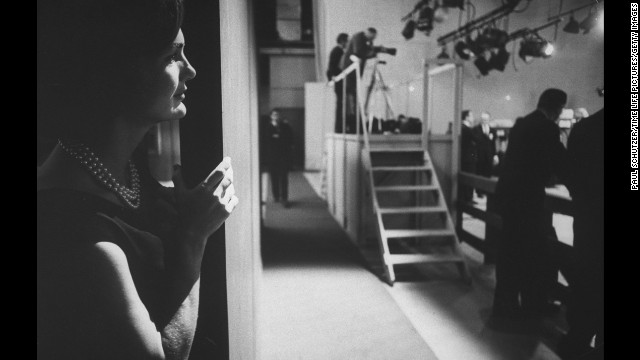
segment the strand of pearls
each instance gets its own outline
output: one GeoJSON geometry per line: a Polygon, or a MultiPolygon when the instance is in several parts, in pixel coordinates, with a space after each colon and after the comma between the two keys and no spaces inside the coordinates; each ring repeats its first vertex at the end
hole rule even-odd
{"type": "Polygon", "coordinates": [[[138,171],[133,161],[129,160],[128,166],[129,170],[128,178],[131,184],[131,189],[119,183],[113,176],[90,148],[84,144],[79,142],[73,143],[66,143],[59,139],[58,144],[68,155],[76,159],[91,175],[108,189],[112,191],[130,207],[136,210],[140,205],[141,200],[140,191],[140,181],[138,171]]]}

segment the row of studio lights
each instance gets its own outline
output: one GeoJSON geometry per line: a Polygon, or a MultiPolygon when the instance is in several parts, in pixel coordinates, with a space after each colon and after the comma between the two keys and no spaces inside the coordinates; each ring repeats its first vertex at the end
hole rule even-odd
{"type": "MultiPolygon", "coordinates": [[[[506,49],[507,43],[513,39],[503,30],[492,28],[487,28],[474,39],[470,35],[464,40],[459,41],[455,44],[454,49],[457,56],[463,60],[469,60],[473,59],[474,64],[484,77],[492,70],[504,71],[511,55],[506,49]]],[[[545,39],[536,32],[531,32],[523,33],[518,56],[526,63],[531,63],[534,58],[549,58],[555,50],[552,42],[545,39]]],[[[437,57],[440,59],[446,59],[450,58],[445,46],[437,57]]]]}
{"type": "MultiPolygon", "coordinates": [[[[474,38],[468,34],[465,39],[455,43],[454,48],[455,53],[461,60],[472,60],[482,76],[486,76],[492,70],[504,71],[511,55],[506,49],[507,43],[518,38],[522,38],[518,52],[518,56],[527,64],[532,62],[534,58],[548,58],[552,56],[555,50],[552,42],[545,39],[534,30],[525,29],[508,34],[504,31],[494,27],[487,27],[474,38]]],[[[585,35],[595,28],[604,29],[604,12],[592,7],[584,20],[578,22],[572,12],[567,24],[562,28],[565,33],[578,34],[582,31],[585,35]]],[[[450,58],[445,44],[437,58],[446,60],[450,58]]],[[[560,19],[549,24],[558,23],[560,19]]]]}

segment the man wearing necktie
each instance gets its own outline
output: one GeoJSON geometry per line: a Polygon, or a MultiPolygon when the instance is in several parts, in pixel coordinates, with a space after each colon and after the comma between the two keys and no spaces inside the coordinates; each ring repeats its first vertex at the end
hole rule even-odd
{"type": "Polygon", "coordinates": [[[491,116],[488,112],[484,111],[480,115],[481,120],[480,124],[473,129],[476,140],[478,156],[476,172],[479,175],[486,177],[491,177],[493,172],[494,158],[496,154],[494,140],[494,136],[491,132],[490,125],[491,116]]]}

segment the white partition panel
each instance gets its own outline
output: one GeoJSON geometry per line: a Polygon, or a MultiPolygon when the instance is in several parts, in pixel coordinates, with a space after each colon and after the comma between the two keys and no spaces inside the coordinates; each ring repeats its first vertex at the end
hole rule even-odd
{"type": "Polygon", "coordinates": [[[318,171],[322,170],[324,166],[324,160],[323,156],[325,135],[333,132],[334,128],[335,115],[336,97],[332,87],[323,82],[306,82],[305,88],[305,170],[318,171]]]}

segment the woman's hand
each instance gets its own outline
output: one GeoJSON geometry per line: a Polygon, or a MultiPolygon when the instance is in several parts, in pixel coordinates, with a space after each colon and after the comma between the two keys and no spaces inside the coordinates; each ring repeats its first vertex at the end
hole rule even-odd
{"type": "Polygon", "coordinates": [[[223,224],[238,203],[233,184],[233,171],[230,157],[225,157],[222,161],[205,180],[193,189],[186,189],[181,172],[181,168],[178,164],[174,168],[173,180],[175,188],[175,196],[178,213],[182,229],[191,238],[202,240],[206,239],[223,224]]]}

